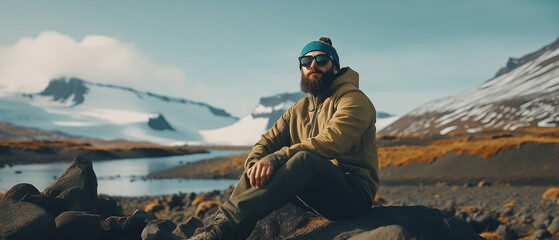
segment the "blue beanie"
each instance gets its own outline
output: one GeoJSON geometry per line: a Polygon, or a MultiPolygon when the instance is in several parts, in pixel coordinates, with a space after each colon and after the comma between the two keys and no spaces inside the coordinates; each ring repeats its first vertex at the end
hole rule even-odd
{"type": "Polygon", "coordinates": [[[302,49],[300,56],[303,56],[309,52],[314,51],[321,51],[326,53],[332,57],[337,68],[340,69],[339,58],[335,49],[331,46],[327,44],[320,41],[313,41],[309,43],[302,49]]]}

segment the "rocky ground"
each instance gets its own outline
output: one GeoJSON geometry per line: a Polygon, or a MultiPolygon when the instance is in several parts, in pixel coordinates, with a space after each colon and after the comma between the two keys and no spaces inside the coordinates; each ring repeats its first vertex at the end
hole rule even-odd
{"type": "MultiPolygon", "coordinates": [[[[559,189],[555,189],[555,198],[543,199],[544,192],[554,188],[541,186],[491,186],[487,181],[474,185],[449,186],[443,183],[435,185],[411,186],[382,186],[379,190],[375,207],[384,206],[412,206],[419,205],[444,210],[469,223],[475,231],[488,239],[530,239],[534,234],[545,230],[549,237],[544,239],[559,239],[559,189]],[[494,234],[501,238],[489,238],[494,234]]],[[[229,196],[231,189],[221,193],[213,192],[199,195],[187,194],[167,196],[137,197],[116,197],[118,204],[123,207],[125,213],[131,214],[135,209],[140,208],[152,213],[160,219],[169,219],[178,224],[184,223],[188,220],[186,216],[196,216],[204,220],[208,219],[217,208],[218,204],[223,201],[229,196]],[[203,199],[212,203],[205,206],[198,207],[198,202],[193,203],[193,199],[203,199]],[[207,209],[211,204],[215,205],[207,209]]],[[[324,226],[328,221],[324,219],[315,221],[324,226]]]]}

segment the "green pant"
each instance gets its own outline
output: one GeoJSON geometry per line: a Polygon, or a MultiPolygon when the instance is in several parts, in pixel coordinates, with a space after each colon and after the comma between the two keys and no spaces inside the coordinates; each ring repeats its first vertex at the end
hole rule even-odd
{"type": "Polygon", "coordinates": [[[365,212],[372,204],[366,193],[357,185],[351,175],[346,173],[326,159],[309,152],[299,152],[280,167],[274,171],[269,181],[261,188],[257,189],[250,186],[250,182],[246,175],[246,171],[240,179],[230,199],[223,203],[220,208],[220,212],[224,214],[234,228],[253,228],[255,223],[283,205],[296,199],[302,200],[307,205],[323,216],[331,220],[356,217],[365,212]]]}

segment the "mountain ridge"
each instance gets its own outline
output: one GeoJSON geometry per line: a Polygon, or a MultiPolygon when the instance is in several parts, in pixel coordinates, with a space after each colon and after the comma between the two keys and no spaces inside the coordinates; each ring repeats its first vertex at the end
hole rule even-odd
{"type": "Polygon", "coordinates": [[[529,55],[525,59],[537,57],[477,87],[453,96],[436,100],[423,105],[403,116],[379,132],[383,134],[403,136],[408,135],[444,134],[471,133],[492,129],[508,130],[512,131],[522,127],[559,127],[559,42],[557,41],[529,55]]]}

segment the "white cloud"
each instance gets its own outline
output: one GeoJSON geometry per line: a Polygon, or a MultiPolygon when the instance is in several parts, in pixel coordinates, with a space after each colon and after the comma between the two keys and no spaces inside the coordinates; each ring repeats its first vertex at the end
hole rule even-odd
{"type": "Polygon", "coordinates": [[[6,47],[0,47],[0,91],[38,92],[43,90],[51,79],[63,76],[74,76],[88,81],[100,83],[108,83],[134,87],[140,90],[146,90],[151,89],[155,86],[167,85],[172,86],[184,86],[185,77],[179,69],[173,66],[166,66],[155,63],[147,56],[139,52],[133,43],[124,43],[112,37],[96,35],[90,35],[85,37],[79,42],[68,36],[55,32],[46,31],[35,38],[23,38],[13,45],[6,47]]]}

